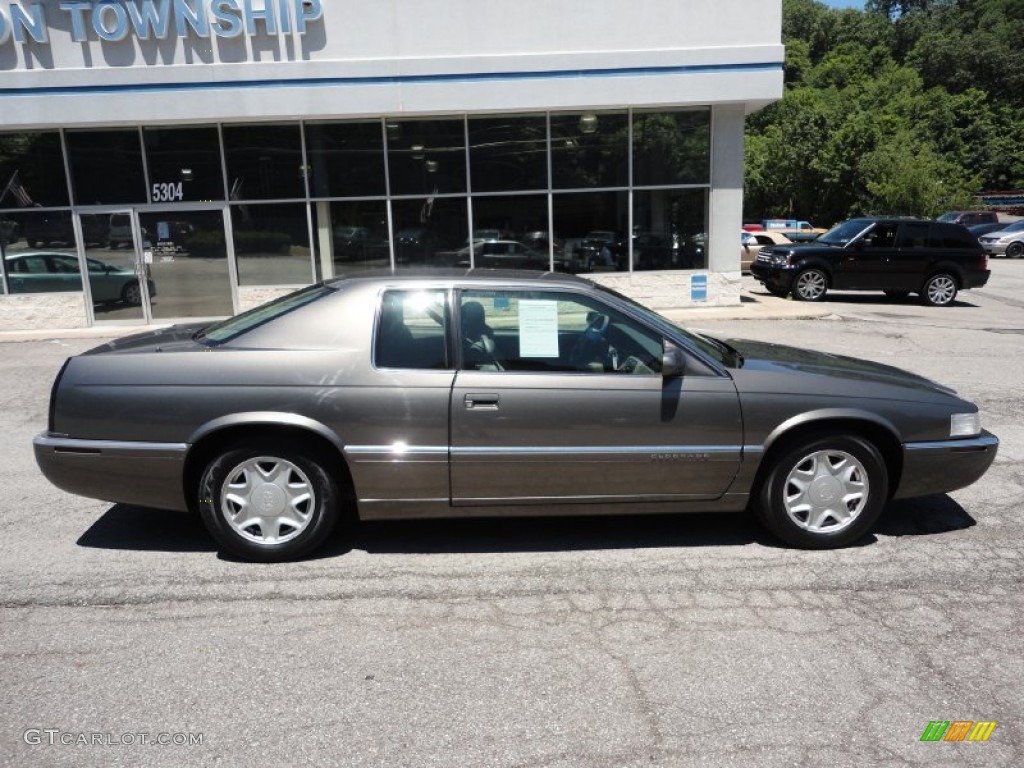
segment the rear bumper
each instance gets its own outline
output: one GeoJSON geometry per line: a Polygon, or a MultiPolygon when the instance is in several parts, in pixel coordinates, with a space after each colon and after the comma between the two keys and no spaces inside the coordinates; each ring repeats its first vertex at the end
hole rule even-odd
{"type": "Polygon", "coordinates": [[[36,461],[44,476],[58,488],[73,494],[106,501],[166,509],[187,510],[183,478],[186,455],[189,448],[188,444],[152,443],[75,439],[44,433],[34,437],[33,443],[36,461]]]}
{"type": "Polygon", "coordinates": [[[983,476],[995,459],[999,444],[999,438],[984,430],[980,436],[967,439],[912,443],[904,444],[904,463],[902,479],[893,497],[898,499],[951,492],[972,484],[983,476]]]}
{"type": "Polygon", "coordinates": [[[967,289],[974,288],[979,288],[985,286],[990,278],[991,270],[979,270],[971,272],[965,274],[963,287],[967,289]]]}

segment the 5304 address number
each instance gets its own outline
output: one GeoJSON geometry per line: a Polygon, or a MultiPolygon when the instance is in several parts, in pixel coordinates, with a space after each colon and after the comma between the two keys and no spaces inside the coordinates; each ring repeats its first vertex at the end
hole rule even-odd
{"type": "Polygon", "coordinates": [[[184,199],[183,186],[183,182],[172,182],[168,183],[152,183],[152,202],[167,202],[180,201],[184,199]]]}

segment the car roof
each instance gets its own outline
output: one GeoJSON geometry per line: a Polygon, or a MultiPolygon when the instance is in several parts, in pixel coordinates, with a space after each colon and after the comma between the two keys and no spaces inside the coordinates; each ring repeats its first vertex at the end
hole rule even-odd
{"type": "Polygon", "coordinates": [[[325,281],[327,285],[338,288],[348,285],[367,283],[375,283],[391,285],[433,282],[500,286],[513,284],[526,285],[543,283],[544,287],[561,287],[570,288],[593,287],[595,284],[588,280],[569,274],[557,272],[543,272],[532,270],[521,270],[478,268],[466,269],[453,268],[449,269],[438,269],[425,268],[404,270],[399,272],[382,271],[362,272],[349,276],[341,276],[325,281]]]}

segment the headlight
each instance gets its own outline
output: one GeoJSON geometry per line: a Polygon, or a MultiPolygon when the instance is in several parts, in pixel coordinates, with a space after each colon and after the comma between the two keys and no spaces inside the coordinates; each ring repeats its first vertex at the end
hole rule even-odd
{"type": "Polygon", "coordinates": [[[973,437],[979,435],[981,431],[980,412],[968,413],[952,414],[950,418],[950,438],[969,437],[973,437]]]}

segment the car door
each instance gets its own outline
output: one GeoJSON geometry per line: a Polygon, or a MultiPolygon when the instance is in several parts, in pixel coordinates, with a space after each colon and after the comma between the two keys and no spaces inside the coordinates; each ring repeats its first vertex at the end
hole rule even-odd
{"type": "Polygon", "coordinates": [[[11,260],[8,276],[12,293],[25,293],[77,291],[82,289],[79,274],[56,271],[48,253],[44,253],[22,254],[11,260]]]}
{"type": "Polygon", "coordinates": [[[878,222],[844,247],[842,257],[836,268],[832,287],[838,289],[880,290],[891,286],[886,283],[891,261],[897,256],[896,241],[896,223],[878,222]]]}
{"type": "Polygon", "coordinates": [[[891,290],[915,291],[920,289],[928,270],[929,265],[934,257],[934,249],[930,240],[929,222],[905,222],[900,225],[897,240],[898,256],[891,261],[889,279],[884,288],[891,290]]]}
{"type": "Polygon", "coordinates": [[[527,505],[578,503],[652,502],[718,498],[735,478],[741,457],[742,427],[737,392],[728,376],[690,374],[666,379],[661,374],[663,336],[594,297],[560,290],[462,290],[458,301],[463,313],[474,315],[472,338],[465,339],[451,398],[451,498],[454,506],[527,505]],[[490,344],[478,340],[490,334],[490,344]]]}

